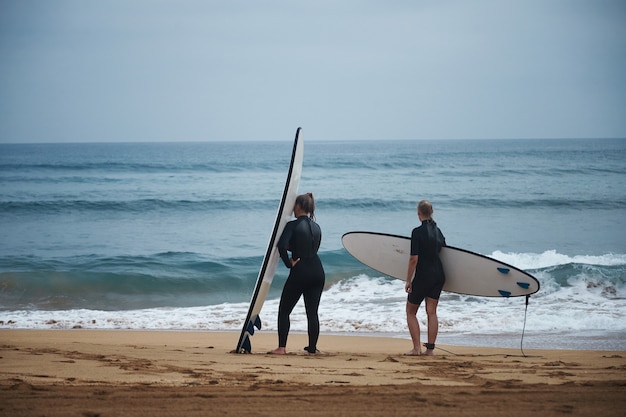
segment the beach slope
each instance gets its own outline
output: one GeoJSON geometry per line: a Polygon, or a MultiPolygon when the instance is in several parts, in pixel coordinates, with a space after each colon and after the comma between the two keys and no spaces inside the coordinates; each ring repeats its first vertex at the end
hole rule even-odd
{"type": "Polygon", "coordinates": [[[177,416],[233,415],[242,416],[378,416],[382,415],[413,416],[419,413],[432,417],[455,415],[490,417],[541,415],[611,416],[626,415],[626,352],[551,350],[518,350],[470,347],[439,346],[434,357],[408,357],[401,354],[411,347],[408,340],[378,337],[321,335],[319,344],[322,354],[310,357],[302,350],[308,340],[301,334],[291,334],[288,344],[289,355],[281,356],[264,354],[276,346],[276,334],[258,332],[254,337],[255,354],[231,354],[237,340],[237,333],[205,332],[94,330],[0,330],[0,416],[177,416]]]}

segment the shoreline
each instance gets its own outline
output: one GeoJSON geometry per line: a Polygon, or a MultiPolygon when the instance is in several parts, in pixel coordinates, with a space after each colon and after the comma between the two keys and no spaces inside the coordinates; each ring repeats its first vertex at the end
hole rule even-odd
{"type": "MultiPolygon", "coordinates": [[[[453,346],[483,348],[510,349],[519,351],[536,349],[549,350],[567,350],[626,351],[626,332],[620,331],[586,331],[581,334],[570,332],[544,332],[508,333],[448,333],[440,330],[437,343],[453,346]]],[[[214,333],[234,334],[233,338],[238,338],[240,330],[221,330],[174,328],[95,328],[87,327],[65,328],[34,328],[4,327],[0,326],[0,334],[4,331],[83,331],[138,332],[171,332],[214,333]]],[[[320,337],[330,336],[349,337],[367,337],[397,339],[410,341],[408,330],[402,333],[396,332],[385,333],[381,332],[344,332],[338,331],[326,332],[322,331],[320,337]]],[[[256,334],[276,334],[275,329],[264,329],[263,331],[256,334]]],[[[290,334],[306,334],[300,330],[292,330],[290,334]]]]}
{"type": "Polygon", "coordinates": [[[473,347],[439,344],[434,357],[407,357],[402,354],[411,347],[408,339],[362,335],[320,335],[321,355],[309,356],[301,349],[308,343],[305,333],[290,334],[286,356],[265,354],[276,345],[276,333],[257,333],[252,338],[253,354],[232,354],[239,332],[103,330],[0,330],[0,415],[24,416],[111,415],[213,415],[225,414],[250,415],[345,415],[376,416],[393,412],[397,415],[414,415],[417,409],[423,409],[433,416],[447,416],[456,410],[467,415],[495,417],[505,412],[513,417],[539,413],[599,416],[618,415],[626,408],[626,351],[524,349],[525,357],[516,349],[473,347]]]}

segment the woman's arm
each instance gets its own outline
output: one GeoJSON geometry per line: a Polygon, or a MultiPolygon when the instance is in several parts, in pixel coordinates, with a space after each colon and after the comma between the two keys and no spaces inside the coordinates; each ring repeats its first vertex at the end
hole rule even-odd
{"type": "Polygon", "coordinates": [[[411,293],[412,289],[412,282],[416,269],[416,268],[418,261],[418,255],[414,255],[410,256],[408,264],[407,277],[405,285],[405,290],[407,293],[411,293]]]}
{"type": "Polygon", "coordinates": [[[293,265],[290,258],[288,253],[289,249],[289,241],[290,241],[293,229],[293,224],[290,222],[288,222],[282,234],[277,243],[277,247],[279,252],[280,257],[283,261],[286,267],[290,269],[293,265]]]}

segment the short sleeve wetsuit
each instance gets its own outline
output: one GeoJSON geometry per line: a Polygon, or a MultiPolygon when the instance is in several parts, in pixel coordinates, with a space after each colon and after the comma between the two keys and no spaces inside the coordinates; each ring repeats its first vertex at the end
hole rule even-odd
{"type": "Polygon", "coordinates": [[[318,309],[325,282],[325,273],[320,259],[317,253],[321,242],[321,227],[307,216],[301,216],[294,220],[288,222],[277,244],[280,256],[286,267],[291,269],[283,290],[279,306],[278,321],[279,347],[285,347],[290,327],[290,314],[302,295],[303,295],[308,324],[309,345],[306,349],[311,353],[315,353],[317,341],[319,337],[319,324],[318,309]],[[288,250],[292,253],[291,258],[300,260],[292,267],[288,250]]]}
{"type": "Polygon", "coordinates": [[[416,270],[412,285],[412,291],[408,295],[408,301],[414,304],[419,305],[427,297],[435,299],[439,299],[445,280],[445,276],[439,254],[442,247],[445,246],[445,238],[442,233],[433,220],[424,220],[421,225],[413,230],[411,236],[411,256],[418,255],[418,262],[416,266],[416,270]]]}

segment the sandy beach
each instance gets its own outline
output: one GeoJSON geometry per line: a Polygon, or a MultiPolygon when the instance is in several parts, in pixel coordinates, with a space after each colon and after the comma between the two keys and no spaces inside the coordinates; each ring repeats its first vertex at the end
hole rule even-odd
{"type": "Polygon", "coordinates": [[[252,338],[255,354],[232,354],[238,337],[236,333],[158,331],[52,330],[1,330],[0,335],[0,416],[203,416],[207,415],[268,416],[404,416],[420,414],[431,416],[525,416],[529,415],[626,416],[626,352],[549,350],[516,350],[471,347],[439,346],[434,357],[410,357],[402,355],[410,346],[409,340],[377,337],[322,335],[319,344],[322,354],[314,356],[305,355],[306,335],[290,334],[287,356],[265,354],[275,346],[276,334],[259,332],[252,338]]]}

